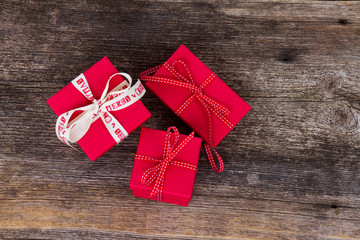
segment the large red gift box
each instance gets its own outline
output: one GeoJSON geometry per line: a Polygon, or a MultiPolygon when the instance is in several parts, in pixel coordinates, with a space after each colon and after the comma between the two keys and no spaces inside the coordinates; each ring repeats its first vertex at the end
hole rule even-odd
{"type": "MultiPolygon", "coordinates": [[[[94,121],[85,135],[79,140],[77,142],[91,160],[95,160],[114,146],[116,142],[109,132],[100,118],[94,121]]],[[[70,110],[91,104],[91,103],[71,82],[57,93],[47,100],[48,105],[50,106],[57,116],[58,116],[70,110]]],[[[114,74],[119,72],[116,69],[106,56],[99,61],[83,73],[89,85],[91,91],[95,99],[99,99],[109,79],[114,74]]],[[[151,115],[150,113],[140,100],[139,100],[128,107],[111,113],[129,134],[132,132],[145,122],[151,115]]],[[[111,82],[109,88],[110,90],[125,80],[118,74],[111,82]]]]}
{"type": "MultiPolygon", "coordinates": [[[[207,113],[202,104],[197,99],[193,99],[185,109],[178,115],[210,145],[215,148],[221,141],[246,114],[252,108],[227,85],[190,51],[185,45],[181,45],[171,57],[166,62],[168,66],[172,67],[179,73],[187,78],[191,75],[195,85],[200,86],[213,74],[214,78],[202,89],[202,93],[228,109],[230,113],[226,118],[231,124],[225,124],[211,111],[212,133],[212,139],[209,133],[209,118],[207,113]],[[183,64],[187,65],[185,68],[183,64]]],[[[182,104],[195,93],[186,88],[181,87],[166,83],[149,81],[141,75],[139,79],[147,81],[145,85],[158,96],[172,111],[177,112],[182,104]]],[[[178,80],[164,63],[155,73],[152,77],[159,77],[178,80]]]]}
{"type": "MultiPolygon", "coordinates": [[[[194,181],[195,181],[196,171],[170,164],[167,168],[164,178],[164,182],[161,201],[180,205],[187,206],[192,196],[194,181]]],[[[161,160],[163,159],[165,140],[167,132],[148,128],[142,126],[136,156],[147,156],[152,158],[161,160]]],[[[143,174],[148,170],[159,164],[159,162],[142,160],[135,157],[133,169],[129,186],[132,191],[134,196],[144,198],[155,200],[159,201],[158,196],[150,196],[154,185],[146,186],[141,181],[143,174]]],[[[186,164],[190,164],[197,166],[201,147],[202,139],[194,136],[180,151],[174,158],[174,161],[186,164]]],[[[182,142],[188,136],[180,134],[178,142],[182,142]]],[[[172,136],[172,142],[174,145],[174,137],[172,136]]],[[[173,147],[179,146],[178,144],[173,147]]]]}

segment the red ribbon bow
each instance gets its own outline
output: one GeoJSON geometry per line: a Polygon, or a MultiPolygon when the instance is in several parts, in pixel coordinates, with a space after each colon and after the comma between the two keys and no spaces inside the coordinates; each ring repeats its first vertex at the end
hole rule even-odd
{"type": "Polygon", "coordinates": [[[213,140],[213,129],[212,118],[211,113],[215,114],[229,129],[234,129],[234,124],[229,121],[226,117],[231,113],[229,109],[215,101],[204,93],[203,90],[217,75],[213,73],[199,86],[196,85],[193,79],[190,71],[185,63],[181,60],[173,61],[173,67],[167,61],[163,64],[147,70],[141,73],[140,74],[140,79],[144,81],[163,83],[181,87],[185,88],[191,91],[192,95],[176,110],[175,114],[179,116],[188,106],[195,98],[199,101],[204,108],[207,113],[208,117],[209,129],[209,135],[210,143],[205,143],[204,146],[210,163],[212,167],[215,172],[222,172],[224,169],[224,165],[223,161],[221,157],[217,152],[214,147],[213,140]],[[173,79],[161,77],[149,76],[159,70],[162,65],[177,79],[173,79]],[[175,64],[182,64],[186,71],[187,75],[186,77],[180,73],[175,69],[175,64]],[[213,156],[211,152],[211,148],[215,153],[219,163],[219,168],[217,167],[213,156]]]}
{"type": "Polygon", "coordinates": [[[144,172],[141,179],[141,183],[149,187],[155,180],[155,183],[150,195],[150,197],[157,195],[158,201],[162,201],[162,193],[164,185],[165,175],[167,169],[169,165],[173,165],[179,167],[185,168],[190,170],[197,171],[197,166],[192,164],[180,161],[174,160],[174,158],[184,147],[194,136],[194,131],[189,135],[179,144],[175,147],[179,139],[179,132],[176,127],[172,126],[167,129],[165,140],[164,148],[163,159],[158,159],[150,157],[136,154],[135,160],[141,160],[158,162],[158,164],[150,168],[144,172]],[[173,144],[171,144],[171,137],[172,133],[171,130],[173,130],[175,136],[175,140],[173,144]]]}

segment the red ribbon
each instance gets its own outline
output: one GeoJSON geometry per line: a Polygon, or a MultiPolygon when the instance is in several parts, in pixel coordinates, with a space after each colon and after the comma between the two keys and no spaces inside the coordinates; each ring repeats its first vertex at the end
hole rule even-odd
{"type": "Polygon", "coordinates": [[[184,147],[194,136],[194,131],[189,135],[179,144],[174,148],[177,143],[179,139],[179,132],[176,127],[172,126],[167,129],[165,140],[164,148],[163,159],[158,159],[150,157],[136,154],[135,160],[142,160],[149,161],[158,162],[158,164],[150,168],[144,172],[141,179],[141,183],[149,187],[155,180],[155,183],[151,192],[150,197],[157,195],[158,201],[162,201],[162,193],[164,185],[165,175],[167,169],[169,165],[173,165],[179,167],[185,168],[193,171],[197,171],[197,166],[192,164],[180,161],[174,160],[174,158],[184,147]],[[171,130],[173,130],[175,136],[175,140],[173,144],[171,144],[171,137],[172,133],[171,130]]]}
{"type": "Polygon", "coordinates": [[[229,129],[234,129],[234,124],[229,121],[227,117],[231,113],[229,109],[215,101],[215,100],[206,95],[202,90],[217,76],[214,72],[199,86],[196,85],[193,79],[190,71],[185,63],[181,60],[173,61],[173,67],[167,62],[161,65],[152,68],[140,73],[140,80],[152,82],[163,83],[185,88],[191,91],[192,95],[175,111],[175,114],[179,116],[188,106],[195,98],[199,101],[204,108],[208,116],[209,130],[209,135],[210,143],[205,143],[204,146],[210,163],[212,167],[215,172],[222,172],[224,169],[224,165],[223,161],[221,157],[217,152],[214,147],[213,140],[213,127],[211,113],[218,117],[229,129]],[[168,78],[151,76],[150,75],[158,71],[162,65],[177,79],[172,79],[168,78]],[[178,72],[175,68],[175,66],[177,63],[181,64],[185,68],[187,77],[178,72]],[[213,156],[211,152],[211,148],[214,151],[219,163],[219,168],[217,167],[213,156]]]}

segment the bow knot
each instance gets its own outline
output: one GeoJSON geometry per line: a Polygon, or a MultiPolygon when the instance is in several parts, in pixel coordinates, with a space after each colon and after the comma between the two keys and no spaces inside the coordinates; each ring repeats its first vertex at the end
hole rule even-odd
{"type": "Polygon", "coordinates": [[[177,145],[179,138],[179,133],[176,127],[173,126],[168,128],[166,132],[163,155],[162,159],[158,159],[146,156],[140,155],[136,155],[135,159],[139,160],[154,161],[158,163],[155,166],[148,169],[144,172],[141,179],[141,183],[147,186],[149,186],[154,183],[154,185],[150,195],[150,197],[157,195],[159,201],[162,201],[162,193],[164,185],[165,175],[168,168],[171,165],[189,169],[197,172],[197,166],[192,164],[175,160],[174,159],[176,156],[194,136],[194,131],[189,135],[181,142],[177,145]],[[173,134],[175,138],[173,142],[171,138],[173,134]]]}
{"type": "MultiPolygon", "coordinates": [[[[197,88],[194,90],[193,89],[193,93],[196,95],[202,95],[202,90],[203,89],[197,88]]],[[[204,96],[200,96],[202,97],[204,96]]]]}
{"type": "Polygon", "coordinates": [[[98,108],[100,108],[102,104],[102,103],[101,99],[97,100],[98,99],[93,99],[92,103],[98,108]]]}
{"type": "Polygon", "coordinates": [[[92,112],[94,117],[98,115],[102,112],[101,105],[102,105],[101,102],[100,98],[99,100],[98,100],[94,98],[91,105],[92,105],[92,110],[91,110],[92,112]]]}

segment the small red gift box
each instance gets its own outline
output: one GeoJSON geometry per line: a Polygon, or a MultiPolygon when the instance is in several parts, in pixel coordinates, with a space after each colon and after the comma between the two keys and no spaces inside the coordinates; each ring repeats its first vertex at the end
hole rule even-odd
{"type": "MultiPolygon", "coordinates": [[[[107,84],[110,91],[113,87],[124,85],[126,88],[126,82],[107,57],[104,57],[82,74],[74,80],[77,84],[70,83],[53,96],[47,100],[48,105],[51,107],[57,116],[67,115],[63,113],[94,103],[93,98],[100,107],[101,102],[96,100],[101,98],[104,90],[106,90],[107,84]],[[85,78],[88,85],[82,85],[85,78]]],[[[95,118],[85,135],[77,142],[91,160],[95,160],[110,149],[117,143],[112,135],[118,132],[111,133],[102,118],[99,117],[95,118]]],[[[121,124],[122,128],[129,134],[145,122],[151,115],[150,113],[140,100],[136,100],[134,103],[122,109],[116,111],[112,111],[111,114],[117,121],[116,125],[121,124]]],[[[123,103],[127,99],[123,99],[116,107],[123,103]]],[[[107,121],[110,117],[105,115],[107,121]]],[[[114,127],[116,123],[110,122],[114,127]]],[[[112,104],[109,108],[111,111],[112,104]]]]}
{"type": "Polygon", "coordinates": [[[193,189],[202,140],[201,138],[194,137],[194,132],[188,136],[184,135],[180,135],[175,127],[170,127],[166,132],[158,130],[142,127],[130,182],[129,186],[132,191],[134,196],[186,206],[187,206],[192,196],[193,189]],[[172,134],[171,130],[175,131],[172,134]]]}
{"type": "MultiPolygon", "coordinates": [[[[157,67],[147,70],[140,74],[140,79],[146,81],[146,86],[152,91],[173,111],[181,118],[205,140],[209,144],[205,148],[213,168],[218,172],[222,172],[221,165],[219,171],[211,159],[210,147],[215,148],[220,142],[235,126],[246,114],[252,108],[241,98],[186,47],[182,44],[173,55],[163,64],[157,67]]],[[[215,152],[219,159],[219,163],[222,164],[220,156],[215,152]]]]}

